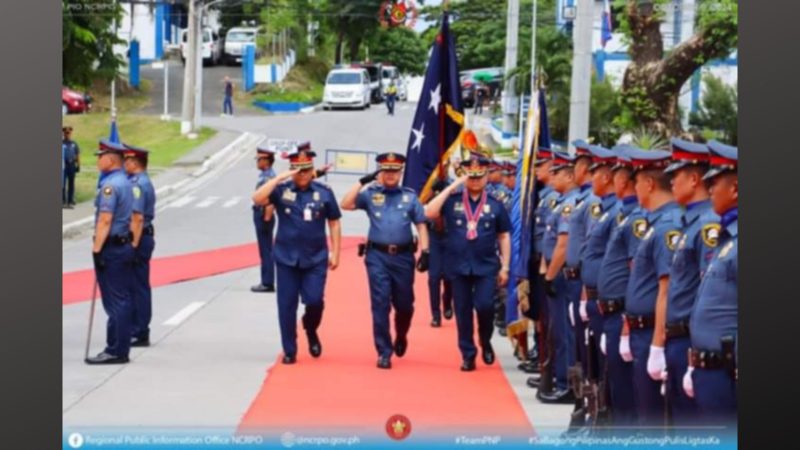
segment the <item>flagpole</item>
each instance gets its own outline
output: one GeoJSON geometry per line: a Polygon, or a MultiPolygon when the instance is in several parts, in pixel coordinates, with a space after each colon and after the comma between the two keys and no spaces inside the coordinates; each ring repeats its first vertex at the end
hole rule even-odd
{"type": "Polygon", "coordinates": [[[537,30],[537,22],[538,0],[534,0],[532,7],[532,36],[531,59],[531,98],[533,98],[533,94],[535,89],[536,73],[536,52],[537,30]]]}

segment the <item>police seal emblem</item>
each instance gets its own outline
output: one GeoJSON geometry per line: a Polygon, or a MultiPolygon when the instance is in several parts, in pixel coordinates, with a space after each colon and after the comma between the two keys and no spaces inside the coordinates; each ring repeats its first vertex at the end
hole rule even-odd
{"type": "Polygon", "coordinates": [[[702,227],[701,232],[702,239],[705,245],[711,248],[715,248],[718,244],[719,234],[721,227],[718,223],[710,223],[702,227]]]}

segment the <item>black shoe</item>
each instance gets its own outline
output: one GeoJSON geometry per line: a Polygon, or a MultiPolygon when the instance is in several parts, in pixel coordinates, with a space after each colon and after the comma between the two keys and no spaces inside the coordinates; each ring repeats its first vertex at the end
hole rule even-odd
{"type": "Polygon", "coordinates": [[[482,347],[482,356],[483,362],[487,365],[492,365],[495,361],[495,355],[492,348],[491,344],[488,343],[482,347]]]}
{"type": "Polygon", "coordinates": [[[502,328],[498,328],[498,334],[504,337],[507,337],[507,331],[506,327],[500,327],[502,328]]]}
{"type": "Polygon", "coordinates": [[[538,360],[538,350],[537,348],[533,348],[528,351],[528,360],[533,361],[538,360]]]}
{"type": "Polygon", "coordinates": [[[475,360],[473,359],[464,359],[459,370],[467,372],[469,371],[473,371],[476,369],[475,360]]]}
{"type": "Polygon", "coordinates": [[[296,356],[292,355],[285,355],[282,360],[282,363],[285,364],[295,364],[296,362],[296,356]]]}
{"type": "Polygon", "coordinates": [[[408,344],[407,339],[404,335],[401,339],[401,337],[398,336],[395,341],[394,348],[394,352],[398,357],[402,357],[406,353],[408,344]]]}
{"type": "Polygon", "coordinates": [[[149,347],[150,343],[149,338],[133,338],[130,345],[132,347],[149,347]]]}
{"type": "Polygon", "coordinates": [[[257,293],[266,293],[275,292],[274,286],[272,285],[264,285],[260,284],[251,287],[251,291],[257,293]]]}
{"type": "Polygon", "coordinates": [[[92,365],[120,364],[124,364],[129,362],[128,356],[120,357],[104,352],[100,352],[97,356],[84,359],[86,363],[92,365]]]}
{"type": "Polygon", "coordinates": [[[439,318],[433,318],[431,322],[431,327],[435,327],[436,328],[441,327],[441,319],[439,318]]]}
{"type": "Polygon", "coordinates": [[[536,377],[530,376],[532,377],[528,377],[526,381],[526,385],[531,388],[538,389],[540,385],[541,378],[540,377],[536,377]]]}
{"type": "Polygon", "coordinates": [[[321,354],[322,350],[321,343],[318,336],[316,332],[307,332],[307,336],[309,343],[309,352],[313,358],[318,358],[321,354]]]}
{"type": "Polygon", "coordinates": [[[553,392],[548,394],[542,394],[539,398],[543,403],[550,404],[571,404],[575,402],[575,398],[573,393],[571,389],[557,389],[553,392]]]}
{"type": "Polygon", "coordinates": [[[377,362],[377,367],[381,369],[391,369],[391,362],[389,357],[386,357],[380,356],[377,362]]]}
{"type": "Polygon", "coordinates": [[[526,373],[532,374],[539,373],[540,370],[538,362],[530,361],[531,360],[520,363],[518,366],[518,369],[526,373]]]}
{"type": "Polygon", "coordinates": [[[452,308],[445,308],[443,314],[444,318],[447,320],[448,320],[452,319],[453,315],[453,311],[452,308]]]}

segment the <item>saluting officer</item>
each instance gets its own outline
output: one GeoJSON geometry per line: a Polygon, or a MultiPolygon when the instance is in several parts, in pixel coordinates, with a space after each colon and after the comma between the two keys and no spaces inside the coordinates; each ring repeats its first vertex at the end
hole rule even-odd
{"type": "Polygon", "coordinates": [[[493,330],[492,317],[492,298],[497,285],[504,286],[508,280],[510,253],[510,219],[502,204],[486,192],[487,177],[486,172],[489,160],[474,156],[469,160],[462,163],[468,176],[458,179],[433,199],[425,208],[425,215],[433,220],[443,215],[447,230],[446,259],[448,263],[445,268],[453,284],[459,345],[462,356],[461,371],[474,371],[477,352],[473,338],[474,311],[477,311],[479,340],[482,350],[482,360],[486,365],[494,364],[495,356],[490,342],[493,330]],[[459,192],[455,191],[465,182],[465,188],[459,192]],[[500,259],[497,255],[498,246],[500,251],[500,259]]]}
{"type": "Polygon", "coordinates": [[[644,212],[639,205],[634,186],[632,162],[626,151],[633,147],[625,146],[616,146],[612,149],[616,154],[616,162],[612,168],[614,189],[616,196],[619,201],[616,215],[611,209],[606,220],[612,220],[607,246],[598,270],[597,282],[598,298],[597,307],[603,318],[603,333],[600,339],[600,349],[606,355],[607,377],[610,394],[612,414],[612,423],[617,426],[634,425],[636,414],[632,381],[633,377],[632,356],[630,352],[629,335],[621,336],[623,329],[623,314],[626,290],[630,275],[630,264],[647,229],[644,212]]]}
{"type": "Polygon", "coordinates": [[[429,262],[428,236],[424,210],[413,189],[400,186],[401,174],[405,160],[405,156],[392,152],[379,154],[376,158],[378,171],[359,180],[344,197],[341,204],[343,210],[363,209],[367,212],[370,222],[365,261],[368,273],[373,324],[373,338],[378,355],[377,368],[390,369],[392,353],[401,358],[406,352],[408,344],[407,337],[414,311],[414,245],[411,224],[416,226],[422,253],[416,267],[421,272],[427,271],[429,262]],[[389,316],[393,305],[395,313],[394,318],[396,339],[392,345],[389,321],[389,316]],[[376,176],[379,182],[361,189],[376,176]]]}
{"type": "MultiPolygon", "coordinates": [[[[449,321],[453,315],[453,304],[452,283],[445,275],[445,257],[446,231],[443,217],[433,220],[427,220],[429,243],[429,266],[428,277],[429,297],[432,316],[431,327],[440,327],[442,316],[449,321]]],[[[433,185],[431,199],[440,193],[453,180],[449,179],[445,180],[440,180],[433,185]]],[[[445,173],[447,168],[446,164],[445,173]]]]}
{"type": "Polygon", "coordinates": [[[106,344],[105,350],[96,356],[85,359],[87,364],[120,364],[129,362],[129,353],[131,341],[131,322],[132,306],[131,294],[132,268],[134,253],[130,228],[133,203],[133,188],[124,171],[122,155],[126,149],[123,145],[102,140],[99,145],[97,165],[100,175],[95,203],[95,226],[92,252],[96,279],[100,289],[103,307],[108,316],[106,344]]]}
{"type": "Polygon", "coordinates": [[[664,170],[672,176],[672,191],[675,199],[684,209],[681,219],[680,237],[671,268],[666,309],[663,315],[657,307],[654,347],[664,347],[666,352],[650,352],[654,359],[663,356],[664,361],[653,361],[658,365],[664,365],[668,374],[665,394],[670,411],[673,424],[683,427],[697,422],[696,403],[684,393],[682,387],[682,375],[687,369],[687,352],[690,347],[689,318],[694,305],[701,277],[707,268],[717,244],[720,229],[719,218],[711,208],[707,183],[703,178],[708,169],[709,153],[706,145],[673,138],[671,142],[672,152],[672,164],[664,170]],[[666,333],[658,333],[662,328],[666,333]]]}
{"type": "Polygon", "coordinates": [[[149,326],[152,316],[152,292],[150,282],[150,263],[155,246],[153,221],[155,214],[156,195],[154,187],[146,170],[148,162],[148,150],[125,144],[124,161],[125,170],[133,186],[133,195],[134,199],[131,226],[135,255],[133,265],[131,347],[145,347],[150,345],[149,334],[149,326]]]}
{"type": "Polygon", "coordinates": [[[279,218],[274,254],[277,272],[277,295],[284,364],[296,363],[297,347],[296,319],[299,297],[306,306],[302,320],[309,344],[309,353],[315,358],[321,356],[322,348],[317,331],[322,319],[324,304],[324,290],[328,269],[334,270],[338,267],[341,241],[340,211],[332,189],[324,184],[313,180],[314,172],[313,161],[314,153],[307,142],[297,146],[293,153],[289,155],[290,170],[280,174],[263,185],[253,194],[252,199],[256,205],[273,205],[279,218]],[[327,221],[332,247],[329,253],[325,231],[327,221]]]}
{"type": "Polygon", "coordinates": [[[671,193],[670,177],[662,171],[669,165],[670,152],[660,150],[637,150],[630,153],[635,174],[635,190],[640,203],[647,212],[647,230],[634,256],[626,294],[625,309],[625,318],[630,338],[630,349],[633,356],[633,383],[640,424],[645,426],[663,424],[664,400],[660,393],[664,366],[653,364],[660,352],[663,356],[663,349],[653,345],[654,330],[657,305],[665,307],[673,255],[678,243],[681,212],[671,193]]]}
{"type": "Polygon", "coordinates": [[[711,181],[711,201],[714,212],[721,216],[721,230],[716,251],[702,279],[690,321],[691,339],[691,351],[689,357],[689,368],[683,377],[684,391],[691,397],[695,398],[701,417],[708,422],[734,425],[737,417],[737,403],[736,386],[737,374],[736,361],[738,342],[738,149],[715,141],[708,142],[711,168],[703,178],[711,181]]]}
{"type": "MultiPolygon", "coordinates": [[[[264,293],[274,292],[275,268],[273,254],[273,234],[275,222],[275,205],[258,205],[254,204],[252,208],[260,259],[260,283],[251,287],[251,292],[264,293]]],[[[260,172],[256,186],[256,190],[276,176],[274,169],[275,153],[273,149],[265,146],[258,146],[256,158],[257,167],[260,172]]]]}

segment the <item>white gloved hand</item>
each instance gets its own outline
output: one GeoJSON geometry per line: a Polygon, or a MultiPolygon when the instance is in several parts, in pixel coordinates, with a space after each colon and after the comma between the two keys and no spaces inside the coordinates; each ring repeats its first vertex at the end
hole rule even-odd
{"type": "Polygon", "coordinates": [[[692,374],[695,368],[689,365],[688,369],[683,378],[683,387],[684,391],[689,398],[694,398],[693,382],[692,378],[692,374]]]}
{"type": "Polygon", "coordinates": [[[587,300],[582,300],[581,302],[580,300],[579,313],[581,318],[583,322],[588,322],[589,318],[587,310],[587,300]]]}
{"type": "Polygon", "coordinates": [[[606,344],[606,335],[604,332],[601,336],[599,345],[601,350],[604,355],[607,355],[606,344]]]}
{"type": "Polygon", "coordinates": [[[568,315],[570,323],[572,327],[575,327],[574,312],[573,303],[569,303],[568,306],[568,315]]]}
{"type": "Polygon", "coordinates": [[[629,362],[633,361],[633,356],[630,349],[629,339],[629,335],[624,335],[620,337],[619,353],[624,362],[629,362]]]}
{"type": "Polygon", "coordinates": [[[664,378],[662,374],[666,369],[666,364],[664,351],[664,347],[652,346],[651,344],[647,364],[647,369],[651,378],[656,381],[660,381],[664,378]]]}

